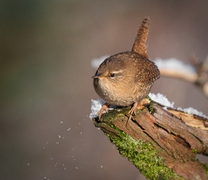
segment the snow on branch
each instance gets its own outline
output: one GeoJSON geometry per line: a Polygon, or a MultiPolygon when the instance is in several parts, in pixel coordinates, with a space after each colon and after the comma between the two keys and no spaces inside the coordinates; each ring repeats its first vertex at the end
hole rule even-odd
{"type": "MultiPolygon", "coordinates": [[[[194,127],[198,127],[204,129],[208,129],[206,122],[208,121],[200,121],[203,120],[208,120],[208,116],[205,115],[201,112],[197,110],[192,107],[186,108],[184,109],[180,107],[174,108],[174,102],[170,102],[163,94],[157,93],[159,94],[149,93],[148,95],[150,98],[152,100],[163,106],[163,110],[164,109],[173,114],[184,121],[184,122],[190,126],[194,127]]],[[[105,101],[101,99],[95,100],[92,99],[91,102],[91,112],[89,116],[89,117],[92,121],[97,115],[97,111],[98,112],[105,102],[105,101]]],[[[111,107],[107,109],[110,110],[111,110],[116,107],[112,106],[109,106],[111,107]]]]}
{"type": "Polygon", "coordinates": [[[208,98],[208,56],[205,61],[202,63],[201,63],[195,58],[193,58],[192,63],[192,65],[186,64],[174,58],[163,60],[159,58],[156,58],[154,62],[156,63],[160,70],[161,75],[164,76],[170,77],[177,78],[193,83],[199,87],[208,98]]]}
{"type": "Polygon", "coordinates": [[[174,102],[170,102],[164,95],[159,93],[155,95],[154,93],[149,93],[148,96],[154,101],[164,106],[164,109],[171,108],[179,110],[184,112],[188,114],[192,114],[200,116],[208,119],[208,116],[204,115],[203,113],[197,110],[192,107],[187,108],[183,109],[180,107],[174,108],[174,102]]]}
{"type": "Polygon", "coordinates": [[[197,79],[197,73],[194,67],[190,65],[186,64],[185,64],[181,61],[177,60],[179,59],[173,58],[163,60],[160,58],[156,58],[154,61],[160,70],[162,76],[166,76],[178,78],[185,80],[189,82],[194,83],[197,79]]]}

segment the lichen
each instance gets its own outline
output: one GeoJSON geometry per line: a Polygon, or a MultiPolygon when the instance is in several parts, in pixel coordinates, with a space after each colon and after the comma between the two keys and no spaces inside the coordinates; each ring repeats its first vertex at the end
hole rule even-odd
{"type": "Polygon", "coordinates": [[[169,168],[164,165],[162,157],[159,156],[157,151],[152,144],[143,142],[143,140],[137,140],[133,139],[133,138],[117,128],[113,125],[111,125],[111,128],[113,128],[118,132],[117,137],[106,134],[112,143],[116,145],[118,150],[121,155],[128,158],[128,160],[134,164],[146,178],[155,180],[176,179],[185,179],[181,177],[180,177],[175,173],[172,172],[169,168]]]}

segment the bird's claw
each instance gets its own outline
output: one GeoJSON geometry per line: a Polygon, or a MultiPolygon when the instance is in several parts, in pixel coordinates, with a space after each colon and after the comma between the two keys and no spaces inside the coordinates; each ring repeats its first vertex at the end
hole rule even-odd
{"type": "Polygon", "coordinates": [[[109,106],[106,102],[98,112],[97,114],[98,120],[99,121],[101,121],[101,117],[104,111],[106,111],[109,106]]]}

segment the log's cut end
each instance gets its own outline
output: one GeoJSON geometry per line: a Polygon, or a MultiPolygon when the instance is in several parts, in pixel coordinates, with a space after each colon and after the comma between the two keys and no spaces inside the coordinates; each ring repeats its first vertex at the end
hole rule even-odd
{"type": "Polygon", "coordinates": [[[153,179],[200,179],[202,180],[207,179],[207,175],[208,169],[206,165],[196,160],[196,154],[201,154],[208,155],[207,150],[208,144],[206,140],[208,136],[208,131],[198,128],[188,126],[181,120],[174,115],[164,109],[158,104],[152,101],[149,106],[142,110],[138,110],[136,116],[133,116],[131,120],[126,123],[128,119],[126,115],[130,108],[131,107],[117,108],[102,115],[101,121],[97,121],[94,118],[94,124],[102,130],[112,143],[114,143],[122,156],[127,157],[140,171],[146,178],[153,179]]]}

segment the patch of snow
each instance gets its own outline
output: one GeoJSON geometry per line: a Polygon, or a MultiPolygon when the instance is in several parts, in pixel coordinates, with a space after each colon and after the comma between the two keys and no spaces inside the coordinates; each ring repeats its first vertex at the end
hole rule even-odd
{"type": "Polygon", "coordinates": [[[167,107],[163,107],[164,110],[167,110],[167,107]]]}
{"type": "Polygon", "coordinates": [[[171,102],[167,99],[165,95],[159,93],[155,95],[154,93],[149,93],[148,95],[152,100],[161,104],[165,106],[165,107],[169,107],[174,108],[174,102],[171,102]]]}
{"type": "MultiPolygon", "coordinates": [[[[154,93],[149,93],[148,95],[152,100],[161,104],[165,106],[163,109],[167,110],[167,106],[168,107],[174,108],[174,102],[171,102],[166,98],[167,97],[159,93],[155,95],[154,93]]],[[[205,115],[201,112],[191,107],[183,109],[180,107],[176,108],[176,109],[184,112],[188,114],[192,114],[200,116],[206,118],[208,118],[208,116],[205,115]]]]}
{"type": "Polygon", "coordinates": [[[192,107],[187,108],[183,109],[180,107],[178,107],[177,110],[183,111],[189,114],[193,114],[196,115],[206,118],[208,118],[208,116],[205,115],[201,112],[197,110],[192,107]]]}
{"type": "Polygon", "coordinates": [[[196,71],[194,67],[192,65],[186,64],[179,60],[175,58],[166,59],[162,60],[161,58],[156,58],[154,61],[156,65],[157,65],[160,70],[160,68],[174,70],[185,73],[195,73],[196,71]]]}
{"type": "Polygon", "coordinates": [[[102,62],[107,58],[110,56],[108,55],[106,55],[99,58],[96,58],[91,61],[91,66],[96,69],[97,69],[102,62]]]}
{"type": "Polygon", "coordinates": [[[91,102],[91,112],[89,116],[89,117],[91,120],[97,116],[97,113],[102,107],[105,102],[105,101],[101,99],[95,100],[92,99],[91,102]]]}

